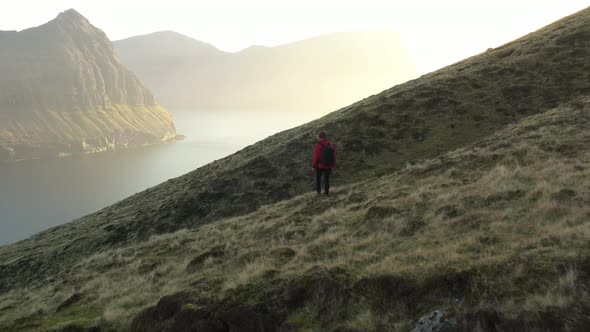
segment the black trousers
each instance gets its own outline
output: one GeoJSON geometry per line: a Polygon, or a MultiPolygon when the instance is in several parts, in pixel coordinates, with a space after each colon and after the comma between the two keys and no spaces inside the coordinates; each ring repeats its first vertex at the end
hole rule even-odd
{"type": "Polygon", "coordinates": [[[316,168],[316,190],[318,194],[321,193],[321,180],[322,174],[324,177],[324,191],[326,195],[329,194],[329,189],[330,185],[329,182],[331,171],[331,169],[326,169],[316,168]]]}

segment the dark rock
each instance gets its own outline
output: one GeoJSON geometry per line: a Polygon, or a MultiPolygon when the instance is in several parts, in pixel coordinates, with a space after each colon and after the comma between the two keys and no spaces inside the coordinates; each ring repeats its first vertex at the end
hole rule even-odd
{"type": "Polygon", "coordinates": [[[196,302],[191,298],[189,294],[182,292],[179,293],[162,297],[158,302],[156,306],[145,309],[133,319],[131,326],[131,331],[140,331],[153,332],[165,330],[165,321],[175,316],[183,307],[185,305],[192,302],[196,302]]]}
{"type": "Polygon", "coordinates": [[[190,304],[183,306],[181,310],[174,317],[169,331],[180,332],[202,331],[209,332],[225,332],[229,330],[226,324],[219,320],[211,318],[211,313],[203,309],[198,308],[190,304]]]}
{"type": "Polygon", "coordinates": [[[276,331],[280,322],[261,307],[240,306],[217,311],[219,305],[215,305],[205,300],[193,298],[186,293],[178,293],[173,295],[161,297],[156,306],[145,309],[132,320],[130,331],[161,332],[189,332],[193,331],[206,332],[243,332],[258,331],[263,332],[276,331]]]}
{"type": "Polygon", "coordinates": [[[158,302],[156,306],[158,318],[162,320],[165,320],[170,318],[180,311],[185,304],[190,302],[191,298],[187,293],[182,292],[176,294],[162,297],[158,302]]]}
{"type": "Polygon", "coordinates": [[[162,327],[162,323],[159,317],[158,310],[156,307],[151,307],[144,310],[137,315],[133,320],[130,327],[130,331],[145,332],[156,332],[163,331],[162,327]]]}
{"type": "Polygon", "coordinates": [[[134,318],[131,324],[130,331],[137,331],[154,332],[159,331],[174,331],[168,328],[173,325],[180,327],[191,326],[192,322],[212,316],[205,311],[194,308],[191,305],[201,302],[205,302],[193,298],[187,293],[181,292],[179,293],[162,297],[158,302],[156,306],[148,308],[143,311],[134,318]],[[192,317],[190,320],[188,317],[192,317]]]}
{"type": "Polygon", "coordinates": [[[275,332],[277,324],[270,315],[257,311],[250,307],[240,307],[219,314],[216,318],[224,322],[229,328],[228,332],[275,332]]]}
{"type": "Polygon", "coordinates": [[[435,310],[430,313],[421,317],[418,321],[417,326],[410,332],[452,332],[459,331],[459,322],[457,318],[453,317],[449,318],[445,316],[445,313],[439,310],[435,310]]]}

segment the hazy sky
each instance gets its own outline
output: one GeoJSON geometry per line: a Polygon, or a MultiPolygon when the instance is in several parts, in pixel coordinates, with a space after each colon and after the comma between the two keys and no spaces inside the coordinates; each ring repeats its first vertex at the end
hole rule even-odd
{"type": "Polygon", "coordinates": [[[173,30],[197,39],[211,43],[223,50],[235,51],[254,44],[271,46],[330,32],[387,27],[400,32],[416,62],[421,73],[425,73],[507,42],[588,6],[587,0],[561,0],[557,1],[523,0],[405,0],[368,0],[356,1],[334,0],[302,0],[290,1],[268,0],[228,0],[194,1],[170,0],[161,1],[141,0],[22,0],[14,1],[2,0],[0,8],[0,30],[18,30],[39,25],[50,20],[65,9],[74,8],[103,30],[114,40],[161,30],[173,30]]]}

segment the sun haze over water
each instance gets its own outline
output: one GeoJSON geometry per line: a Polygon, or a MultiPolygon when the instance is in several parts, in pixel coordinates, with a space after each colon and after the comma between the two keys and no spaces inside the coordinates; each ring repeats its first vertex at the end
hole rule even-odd
{"type": "Polygon", "coordinates": [[[273,46],[331,32],[379,28],[389,28],[399,32],[406,43],[421,75],[507,42],[588,6],[587,0],[544,1],[522,0],[477,1],[459,0],[442,1],[430,0],[406,1],[374,0],[356,1],[339,1],[335,0],[317,1],[308,0],[290,1],[257,0],[247,1],[228,0],[212,1],[185,1],[181,0],[157,1],[120,1],[58,0],[52,1],[23,0],[3,4],[0,14],[0,30],[24,29],[50,20],[59,12],[73,7],[87,17],[91,22],[105,31],[112,40],[163,30],[173,30],[214,45],[222,50],[235,51],[254,45],[273,46]]]}

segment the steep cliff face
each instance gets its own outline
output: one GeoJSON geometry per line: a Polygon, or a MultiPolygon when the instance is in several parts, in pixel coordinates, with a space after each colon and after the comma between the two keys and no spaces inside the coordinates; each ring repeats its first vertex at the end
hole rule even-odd
{"type": "Polygon", "coordinates": [[[112,46],[105,33],[95,27],[75,10],[71,9],[60,14],[53,20],[41,26],[18,32],[12,31],[0,32],[0,160],[20,159],[101,151],[112,148],[140,146],[174,138],[175,132],[171,115],[158,105],[153,96],[132,72],[123,66],[113,51],[112,46]]]}

